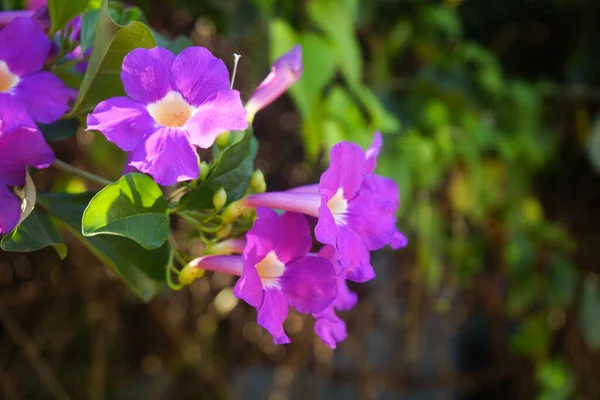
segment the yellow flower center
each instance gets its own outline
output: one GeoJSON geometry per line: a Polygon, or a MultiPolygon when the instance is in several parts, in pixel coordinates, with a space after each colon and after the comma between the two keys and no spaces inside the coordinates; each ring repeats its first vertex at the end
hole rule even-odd
{"type": "Polygon", "coordinates": [[[327,202],[327,206],[331,212],[333,216],[335,221],[339,224],[343,224],[345,220],[345,216],[348,206],[348,201],[344,197],[343,188],[339,188],[334,196],[327,202]]]}
{"type": "Polygon", "coordinates": [[[11,72],[7,65],[4,61],[0,61],[0,93],[8,93],[11,89],[17,85],[19,81],[19,77],[11,72]]]}
{"type": "Polygon", "coordinates": [[[187,103],[180,93],[172,91],[158,101],[147,106],[147,110],[157,123],[166,127],[181,127],[189,120],[195,109],[187,103]]]}
{"type": "Polygon", "coordinates": [[[264,286],[269,287],[278,287],[278,278],[282,276],[285,268],[285,266],[278,258],[274,251],[271,251],[255,266],[258,274],[264,286]]]}

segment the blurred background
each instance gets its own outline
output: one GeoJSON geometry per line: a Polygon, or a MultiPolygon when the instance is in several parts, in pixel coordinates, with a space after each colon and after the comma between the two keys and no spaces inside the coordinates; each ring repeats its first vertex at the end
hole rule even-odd
{"type": "MultiPolygon", "coordinates": [[[[143,0],[130,2],[142,10],[150,24],[167,38],[186,35],[233,66],[233,53],[242,54],[235,85],[246,100],[268,72],[271,62],[298,42],[304,46],[304,76],[286,95],[257,115],[253,128],[261,144],[256,166],[264,171],[271,191],[314,182],[327,164],[326,153],[339,140],[351,140],[368,147],[375,129],[385,134],[378,172],[396,178],[402,191],[399,226],[409,238],[409,247],[397,252],[383,250],[372,255],[377,277],[367,284],[352,286],[361,299],[353,310],[344,314],[350,337],[333,352],[312,334],[313,320],[293,313],[285,323],[293,344],[279,347],[255,322],[255,310],[233,296],[230,276],[208,275],[181,292],[165,291],[153,301],[144,305],[72,235],[64,234],[71,253],[62,264],[52,248],[25,255],[0,252],[0,399],[8,399],[484,399],[600,399],[600,208],[600,0],[251,0],[143,0]]],[[[100,137],[80,132],[77,137],[53,144],[59,158],[115,179],[120,174],[122,154],[100,137]]],[[[77,191],[98,188],[50,169],[37,174],[38,187],[77,191]]],[[[197,244],[183,226],[174,225],[178,240],[194,254],[197,244]]]]}

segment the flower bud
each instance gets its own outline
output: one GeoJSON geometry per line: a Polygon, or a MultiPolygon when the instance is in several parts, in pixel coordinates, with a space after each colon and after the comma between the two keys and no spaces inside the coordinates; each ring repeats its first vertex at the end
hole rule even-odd
{"type": "Polygon", "coordinates": [[[240,201],[236,201],[228,205],[223,212],[222,217],[222,224],[230,224],[234,222],[244,211],[246,209],[240,201]]]}
{"type": "Polygon", "coordinates": [[[231,133],[229,132],[225,132],[221,134],[216,138],[215,142],[218,146],[222,148],[227,146],[229,144],[231,136],[231,133]]]}
{"type": "Polygon", "coordinates": [[[208,175],[209,171],[210,173],[210,168],[209,164],[203,161],[203,162],[200,163],[200,178],[201,180],[205,180],[208,175]]]}
{"type": "Polygon", "coordinates": [[[192,283],[196,279],[202,277],[204,274],[204,270],[198,268],[190,263],[185,266],[180,272],[178,276],[179,282],[181,285],[186,286],[192,283]]]}
{"type": "Polygon", "coordinates": [[[225,204],[227,200],[227,194],[223,187],[221,187],[213,196],[212,203],[213,201],[213,206],[215,207],[216,211],[220,211],[221,209],[225,204]]]}
{"type": "Polygon", "coordinates": [[[251,179],[251,188],[257,193],[264,193],[266,190],[266,184],[263,172],[262,171],[257,169],[254,172],[251,179]]]}
{"type": "Polygon", "coordinates": [[[230,234],[232,230],[232,225],[230,224],[228,224],[223,226],[218,230],[216,234],[217,239],[220,240],[227,238],[230,234]]]}

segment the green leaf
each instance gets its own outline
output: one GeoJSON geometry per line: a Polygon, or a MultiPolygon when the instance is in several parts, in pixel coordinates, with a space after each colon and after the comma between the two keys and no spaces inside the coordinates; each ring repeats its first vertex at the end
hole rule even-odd
{"type": "Polygon", "coordinates": [[[115,236],[107,236],[85,237],[81,235],[82,228],[81,223],[84,210],[94,194],[90,193],[76,194],[43,193],[38,196],[38,202],[53,216],[63,222],[65,227],[78,237],[86,247],[104,263],[118,276],[123,279],[132,291],[145,301],[151,300],[164,284],[165,274],[165,268],[167,264],[170,250],[166,244],[155,250],[146,250],[129,239],[115,236]]]}
{"type": "Polygon", "coordinates": [[[177,55],[186,48],[194,45],[190,37],[188,36],[180,35],[176,37],[172,40],[167,39],[167,38],[154,30],[151,30],[154,36],[158,46],[166,48],[172,52],[177,55]]]}
{"type": "Polygon", "coordinates": [[[84,236],[93,236],[103,234],[126,237],[135,241],[146,249],[157,249],[167,240],[169,232],[169,226],[168,205],[159,186],[148,176],[138,173],[131,173],[122,177],[115,183],[109,185],[96,194],[84,211],[82,223],[82,232],[84,236]]]}
{"type": "Polygon", "coordinates": [[[25,220],[12,231],[3,237],[1,243],[1,248],[6,251],[21,252],[33,252],[49,246],[53,246],[62,260],[67,256],[67,248],[55,227],[49,219],[43,212],[36,208],[31,213],[25,220]]]}
{"type": "Polygon", "coordinates": [[[51,24],[50,29],[50,34],[52,35],[66,26],[66,24],[87,8],[89,4],[89,0],[48,0],[47,5],[50,16],[50,20],[51,24]]]}
{"type": "Polygon", "coordinates": [[[583,289],[583,294],[579,312],[580,325],[585,343],[593,351],[600,351],[600,279],[595,275],[591,275],[585,278],[583,289]]]}
{"type": "Polygon", "coordinates": [[[252,177],[254,161],[258,147],[258,143],[254,137],[250,132],[246,132],[242,140],[228,147],[223,151],[218,160],[206,179],[201,184],[184,195],[180,201],[180,207],[187,209],[208,209],[213,207],[212,202],[212,197],[219,188],[223,187],[227,193],[227,203],[240,199],[249,186],[252,177]]]}
{"type": "Polygon", "coordinates": [[[123,60],[125,56],[135,48],[152,48],[156,46],[156,42],[149,28],[141,22],[134,21],[124,26],[118,25],[111,17],[106,0],[104,0],[97,22],[93,44],[88,67],[81,86],[76,104],[71,114],[89,111],[101,101],[111,97],[124,95],[124,91],[120,76],[123,60]]]}
{"type": "Polygon", "coordinates": [[[339,66],[345,76],[352,85],[356,85],[360,83],[363,69],[363,59],[358,41],[356,37],[354,26],[353,9],[343,2],[336,0],[312,0],[308,6],[308,12],[311,18],[332,42],[339,66]]]}

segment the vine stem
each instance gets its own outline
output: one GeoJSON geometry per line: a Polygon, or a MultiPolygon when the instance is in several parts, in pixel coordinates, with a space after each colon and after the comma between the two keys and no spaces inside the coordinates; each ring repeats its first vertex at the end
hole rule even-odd
{"type": "Polygon", "coordinates": [[[112,184],[113,182],[109,180],[99,176],[91,173],[72,166],[61,160],[55,159],[52,165],[56,168],[60,170],[86,179],[104,186],[112,184]]]}

